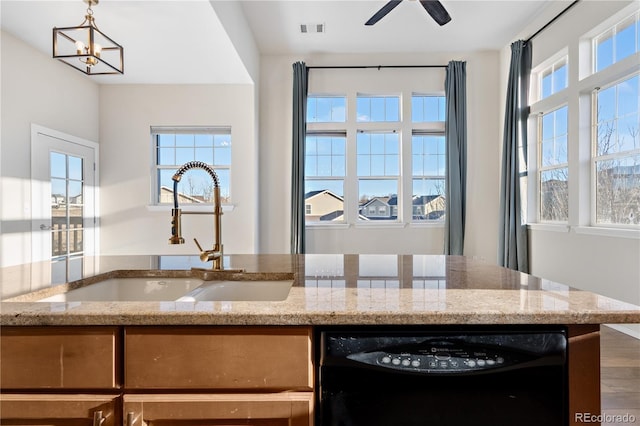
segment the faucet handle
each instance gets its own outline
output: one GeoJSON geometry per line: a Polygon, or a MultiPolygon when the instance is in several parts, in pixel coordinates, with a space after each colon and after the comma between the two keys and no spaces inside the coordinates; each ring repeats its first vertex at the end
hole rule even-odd
{"type": "Polygon", "coordinates": [[[206,262],[211,261],[219,257],[220,253],[216,252],[213,250],[203,250],[196,238],[194,238],[194,241],[200,252],[199,258],[200,256],[201,261],[206,262]]]}
{"type": "Polygon", "coordinates": [[[194,238],[194,241],[196,245],[200,252],[204,252],[204,251],[200,245],[196,238],[194,238]]]}

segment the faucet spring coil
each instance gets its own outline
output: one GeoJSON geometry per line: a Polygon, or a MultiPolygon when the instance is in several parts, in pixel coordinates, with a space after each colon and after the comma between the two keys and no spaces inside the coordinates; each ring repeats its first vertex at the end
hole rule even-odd
{"type": "Polygon", "coordinates": [[[214,182],[214,187],[219,188],[219,179],[215,171],[207,164],[203,162],[199,161],[192,161],[186,163],[179,168],[173,176],[172,178],[175,182],[179,182],[183,174],[187,171],[191,169],[197,168],[205,170],[211,177],[214,182]]]}

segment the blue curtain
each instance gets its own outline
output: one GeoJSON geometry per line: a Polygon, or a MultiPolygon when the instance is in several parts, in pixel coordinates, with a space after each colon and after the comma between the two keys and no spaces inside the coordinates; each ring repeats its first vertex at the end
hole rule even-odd
{"type": "Polygon", "coordinates": [[[306,120],[308,81],[308,69],[304,62],[297,62],[293,64],[293,101],[292,162],[292,193],[291,216],[291,254],[299,254],[305,252],[305,211],[304,182],[305,174],[304,170],[305,150],[306,120]]]}
{"type": "Polygon", "coordinates": [[[500,214],[498,260],[500,265],[523,272],[528,272],[528,242],[526,225],[523,221],[522,210],[520,180],[522,176],[526,175],[526,162],[524,174],[520,170],[520,156],[519,147],[522,147],[525,162],[527,157],[527,121],[529,113],[528,100],[529,75],[531,67],[531,52],[530,43],[520,40],[511,44],[512,50],[506,101],[504,128],[500,201],[500,214]]]}
{"type": "Polygon", "coordinates": [[[446,193],[445,239],[445,254],[462,255],[464,248],[466,202],[466,178],[467,144],[466,105],[466,62],[452,61],[447,65],[445,83],[446,105],[446,118],[445,127],[447,168],[445,189],[446,193]]]}

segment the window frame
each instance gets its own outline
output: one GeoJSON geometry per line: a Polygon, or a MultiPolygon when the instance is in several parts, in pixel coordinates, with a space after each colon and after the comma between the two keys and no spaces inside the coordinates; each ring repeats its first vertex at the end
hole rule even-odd
{"type": "MultiPolygon", "coordinates": [[[[553,224],[567,224],[569,221],[569,214],[568,210],[566,220],[543,219],[543,202],[542,173],[562,169],[567,169],[567,205],[569,208],[569,195],[568,191],[569,179],[569,131],[568,127],[569,107],[566,103],[556,106],[556,107],[545,113],[539,113],[538,118],[537,159],[536,183],[537,189],[537,213],[536,217],[538,223],[553,224]],[[549,114],[555,113],[563,108],[567,108],[567,129],[565,134],[567,141],[566,152],[567,150],[567,161],[563,163],[558,163],[551,165],[543,165],[543,142],[547,139],[544,139],[543,125],[544,117],[549,114]]],[[[553,137],[554,141],[558,135],[555,132],[555,118],[554,123],[553,137]]]]}
{"type": "MultiPolygon", "coordinates": [[[[412,96],[431,96],[444,98],[444,88],[440,92],[418,92],[407,90],[397,91],[386,91],[382,93],[348,91],[343,94],[334,94],[330,96],[345,96],[347,113],[345,122],[307,122],[307,135],[320,134],[346,134],[346,171],[344,179],[343,214],[342,221],[305,221],[305,227],[372,227],[389,228],[409,226],[430,227],[444,227],[444,220],[414,220],[412,203],[411,197],[413,190],[413,175],[411,165],[411,143],[413,133],[418,132],[445,137],[445,122],[412,122],[411,106],[412,96]],[[399,138],[399,153],[398,176],[393,177],[397,182],[397,205],[390,205],[389,210],[396,219],[380,220],[360,220],[359,203],[359,178],[357,168],[356,138],[361,131],[376,133],[397,133],[399,138]],[[358,121],[357,106],[358,96],[373,97],[394,97],[398,99],[399,110],[398,115],[399,121],[358,121]]],[[[324,93],[308,93],[308,98],[329,96],[324,93]]],[[[376,176],[367,176],[363,179],[374,179],[376,176]]],[[[305,175],[305,187],[307,181],[305,175]]]]}
{"type": "MultiPolygon", "coordinates": [[[[598,222],[598,186],[597,163],[603,161],[607,161],[626,158],[640,157],[640,147],[630,150],[602,155],[598,155],[598,109],[597,97],[600,92],[616,86],[626,81],[635,77],[640,78],[640,69],[615,80],[610,80],[606,85],[594,88],[591,92],[591,133],[590,144],[591,152],[589,164],[590,170],[590,226],[598,228],[612,228],[636,230],[640,230],[640,224],[598,222]]],[[[617,111],[614,115],[616,122],[618,119],[617,111]]]]}
{"type": "MultiPolygon", "coordinates": [[[[162,208],[170,207],[172,203],[160,202],[160,189],[159,172],[162,170],[176,170],[183,164],[163,165],[158,164],[158,136],[163,134],[188,135],[228,135],[231,141],[230,146],[230,160],[228,165],[207,164],[211,166],[215,171],[224,170],[228,172],[229,178],[228,196],[223,204],[230,205],[232,202],[232,179],[233,157],[233,138],[231,126],[150,126],[151,172],[150,187],[150,206],[162,208]]],[[[193,208],[197,209],[201,207],[211,208],[214,202],[204,202],[202,203],[185,204],[193,208]]]]}

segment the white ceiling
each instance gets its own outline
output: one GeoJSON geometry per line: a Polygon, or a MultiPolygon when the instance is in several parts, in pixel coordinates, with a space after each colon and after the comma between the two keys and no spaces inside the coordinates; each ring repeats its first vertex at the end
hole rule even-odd
{"type": "MultiPolygon", "coordinates": [[[[239,3],[261,54],[364,53],[421,52],[455,52],[502,49],[535,17],[557,0],[513,0],[509,1],[461,0],[441,0],[453,20],[441,28],[434,22],[417,1],[405,0],[374,26],[368,27],[363,23],[385,4],[388,0],[233,0],[239,3]],[[322,34],[301,34],[299,24],[321,24],[325,24],[326,32],[322,34]]],[[[108,84],[182,84],[249,83],[251,79],[223,26],[208,0],[101,0],[100,4],[94,7],[94,16],[100,29],[125,48],[125,74],[121,76],[94,76],[97,82],[108,84]]],[[[1,28],[47,54],[51,54],[52,27],[78,25],[82,21],[87,6],[79,0],[0,0],[1,28]]],[[[239,25],[235,22],[226,25],[239,25]]]]}

